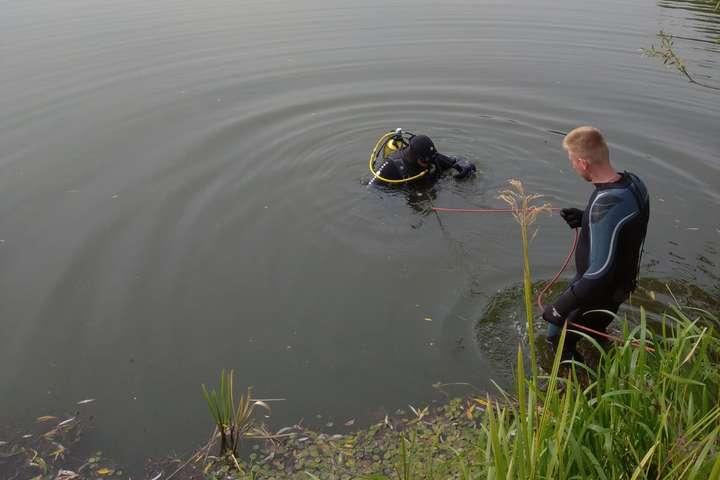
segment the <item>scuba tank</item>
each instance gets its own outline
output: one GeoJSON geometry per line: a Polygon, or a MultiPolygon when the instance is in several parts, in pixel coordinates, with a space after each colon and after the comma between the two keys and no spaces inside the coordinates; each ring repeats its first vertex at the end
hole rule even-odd
{"type": "Polygon", "coordinates": [[[405,132],[403,132],[401,128],[397,128],[394,133],[390,138],[384,145],[382,151],[382,158],[386,158],[396,152],[405,148],[409,145],[408,141],[413,135],[408,133],[409,137],[407,141],[404,137],[405,132]]]}

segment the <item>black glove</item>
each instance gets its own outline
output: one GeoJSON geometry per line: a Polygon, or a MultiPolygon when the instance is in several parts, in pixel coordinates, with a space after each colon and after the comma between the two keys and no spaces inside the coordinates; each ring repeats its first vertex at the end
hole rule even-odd
{"type": "Polygon", "coordinates": [[[579,209],[575,208],[565,208],[561,210],[560,216],[567,222],[571,229],[580,228],[582,224],[583,211],[579,209]]]}
{"type": "Polygon", "coordinates": [[[473,164],[467,160],[463,159],[458,159],[455,163],[452,168],[453,168],[459,172],[453,177],[457,179],[462,179],[467,177],[476,172],[476,168],[474,164],[473,164]]]}

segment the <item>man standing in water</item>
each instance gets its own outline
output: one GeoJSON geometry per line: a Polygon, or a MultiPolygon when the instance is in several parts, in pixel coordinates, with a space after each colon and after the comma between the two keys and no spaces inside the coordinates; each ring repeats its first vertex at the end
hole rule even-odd
{"type": "MultiPolygon", "coordinates": [[[[608,147],[600,131],[594,127],[584,126],[568,132],[562,144],[567,152],[571,166],[583,179],[594,184],[595,188],[584,211],[574,208],[563,209],[561,215],[572,229],[580,228],[580,235],[575,255],[576,275],[569,286],[560,296],[555,303],[546,307],[542,317],[549,323],[548,338],[556,347],[564,322],[569,321],[603,333],[613,318],[610,314],[592,310],[604,310],[616,313],[619,307],[636,287],[639,268],[649,217],[649,197],[645,185],[635,174],[627,172],[618,173],[610,163],[608,147]]],[[[579,336],[573,333],[567,333],[563,357],[582,359],[575,349],[579,336]]]]}

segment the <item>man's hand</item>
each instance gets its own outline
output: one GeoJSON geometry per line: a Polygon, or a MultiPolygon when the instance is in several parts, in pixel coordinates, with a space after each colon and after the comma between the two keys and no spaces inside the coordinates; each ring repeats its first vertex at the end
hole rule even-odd
{"type": "Polygon", "coordinates": [[[575,208],[566,208],[562,209],[560,215],[572,229],[580,228],[582,224],[583,211],[579,209],[575,208]]]}
{"type": "Polygon", "coordinates": [[[458,159],[455,163],[452,168],[453,168],[459,172],[453,177],[457,179],[462,179],[467,177],[471,175],[472,173],[476,172],[476,168],[474,164],[464,159],[458,159]]]}

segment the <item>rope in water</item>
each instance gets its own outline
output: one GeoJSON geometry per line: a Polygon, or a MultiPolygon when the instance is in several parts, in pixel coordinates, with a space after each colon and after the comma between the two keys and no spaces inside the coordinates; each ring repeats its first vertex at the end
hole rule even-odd
{"type": "MultiPolygon", "coordinates": [[[[470,209],[456,208],[449,208],[433,207],[432,210],[440,212],[447,212],[470,213],[492,213],[501,212],[510,213],[514,210],[507,208],[474,208],[470,209]]],[[[557,211],[562,210],[559,208],[553,207],[549,210],[557,211]]]]}
{"type": "MultiPolygon", "coordinates": [[[[574,229],[574,238],[571,248],[564,260],[562,266],[552,279],[545,284],[536,297],[536,302],[541,312],[544,311],[545,307],[542,301],[544,296],[557,281],[567,267],[577,247],[579,239],[579,229],[574,229]]],[[[568,321],[568,325],[576,329],[585,331],[593,335],[596,335],[617,343],[624,343],[623,339],[605,332],[598,331],[583,325],[568,321]]],[[[513,210],[508,208],[502,209],[461,209],[433,207],[433,210],[440,212],[465,212],[480,213],[513,212],[513,210]]],[[[647,352],[655,352],[651,347],[645,347],[647,352]]],[[[634,346],[640,346],[637,341],[632,341],[634,346]]],[[[550,210],[560,210],[560,208],[555,207],[551,207],[550,210]]]]}

